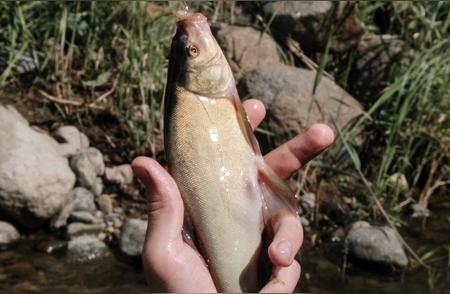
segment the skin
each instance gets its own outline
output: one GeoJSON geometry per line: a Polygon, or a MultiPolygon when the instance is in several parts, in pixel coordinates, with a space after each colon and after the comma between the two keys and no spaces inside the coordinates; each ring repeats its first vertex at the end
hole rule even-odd
{"type": "MultiPolygon", "coordinates": [[[[184,210],[183,201],[174,179],[155,160],[145,157],[138,157],[133,161],[132,166],[136,175],[144,184],[147,190],[148,210],[148,226],[142,256],[145,275],[152,290],[174,292],[217,292],[203,257],[193,248],[185,242],[181,234],[184,216],[184,210]]],[[[273,230],[274,236],[268,248],[268,255],[274,267],[271,279],[261,290],[261,292],[292,292],[297,284],[300,274],[300,265],[294,258],[303,241],[303,231],[298,218],[294,215],[281,212],[272,216],[267,225],[273,230]]],[[[271,152],[264,157],[265,161],[281,178],[285,179],[294,172],[328,147],[334,141],[334,134],[328,126],[321,124],[314,124],[304,133],[297,136],[271,152]]],[[[248,100],[243,104],[250,123],[253,129],[260,123],[265,114],[264,106],[258,100],[248,100]]]]}

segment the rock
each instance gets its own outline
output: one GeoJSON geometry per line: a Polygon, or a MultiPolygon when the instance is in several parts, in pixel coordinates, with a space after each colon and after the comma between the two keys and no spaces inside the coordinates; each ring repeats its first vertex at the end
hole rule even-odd
{"type": "Polygon", "coordinates": [[[14,226],[9,223],[2,221],[0,221],[0,247],[7,245],[11,243],[12,243],[20,238],[20,234],[19,233],[14,226]]]}
{"type": "Polygon", "coordinates": [[[96,177],[95,181],[95,185],[91,188],[91,191],[97,196],[102,194],[104,188],[103,181],[101,177],[96,177]]]}
{"type": "Polygon", "coordinates": [[[304,193],[300,199],[300,206],[302,210],[303,214],[307,214],[313,210],[315,206],[316,196],[314,193],[304,193]]]}
{"type": "Polygon", "coordinates": [[[264,7],[264,11],[268,18],[273,18],[271,27],[275,34],[282,38],[290,36],[300,44],[303,50],[307,52],[323,51],[325,47],[330,29],[334,30],[331,41],[330,47],[332,51],[342,52],[356,46],[364,32],[363,28],[355,14],[355,3],[348,1],[337,2],[331,1],[280,1],[268,3],[264,7]]]}
{"type": "Polygon", "coordinates": [[[133,171],[130,164],[124,164],[118,166],[105,168],[105,177],[107,181],[118,184],[121,186],[128,185],[132,183],[134,178],[133,171]]]}
{"type": "Polygon", "coordinates": [[[136,219],[129,218],[124,221],[121,232],[119,245],[121,250],[128,255],[133,256],[137,256],[141,255],[142,250],[145,238],[146,231],[147,227],[147,221],[136,219]]]}
{"type": "Polygon", "coordinates": [[[69,241],[68,246],[68,253],[67,251],[69,261],[76,263],[83,263],[101,259],[108,256],[111,254],[108,248],[104,242],[99,240],[95,236],[85,235],[76,237],[69,241]]]}
{"type": "Polygon", "coordinates": [[[77,211],[91,211],[91,212],[96,210],[96,207],[94,199],[94,194],[90,191],[85,188],[81,187],[77,187],[73,190],[74,198],[74,203],[75,205],[74,210],[77,211]]]}
{"type": "Polygon", "coordinates": [[[110,214],[113,210],[112,200],[110,196],[105,194],[103,194],[96,198],[96,200],[99,208],[104,214],[110,214]]]}
{"type": "Polygon", "coordinates": [[[89,140],[87,136],[79,131],[76,127],[72,126],[62,126],[57,129],[53,134],[54,137],[60,140],[63,144],[61,150],[65,150],[65,156],[70,156],[74,155],[84,149],[89,148],[89,140]]]}
{"type": "Polygon", "coordinates": [[[327,77],[323,76],[313,99],[312,92],[316,73],[309,70],[282,65],[260,67],[247,73],[240,84],[242,93],[251,97],[261,97],[268,111],[269,125],[277,136],[275,143],[282,143],[286,137],[293,137],[310,125],[317,122],[323,122],[333,126],[333,121],[342,129],[354,119],[363,113],[361,104],[327,77]]]}
{"type": "Polygon", "coordinates": [[[350,226],[350,230],[355,230],[361,228],[367,228],[371,226],[368,222],[364,221],[357,221],[353,222],[350,226]]]}
{"type": "Polygon", "coordinates": [[[411,217],[414,218],[422,218],[429,217],[430,215],[430,210],[421,203],[412,203],[410,207],[412,212],[411,217]]]}
{"type": "Polygon", "coordinates": [[[308,219],[303,216],[301,216],[300,219],[301,223],[303,227],[309,227],[310,225],[310,223],[308,219]]]}
{"type": "Polygon", "coordinates": [[[78,222],[85,223],[89,224],[102,223],[102,220],[96,217],[89,212],[87,211],[75,211],[70,215],[69,220],[72,222],[78,222]]]}
{"type": "Polygon", "coordinates": [[[349,80],[354,81],[349,84],[349,91],[361,101],[367,102],[371,102],[378,97],[383,89],[387,85],[386,82],[389,77],[390,72],[393,66],[399,61],[405,45],[403,41],[391,37],[389,38],[366,32],[363,36],[357,47],[354,66],[353,65],[349,75],[349,80]]]}
{"type": "Polygon", "coordinates": [[[105,165],[103,160],[103,156],[99,150],[90,146],[89,148],[78,153],[71,158],[70,164],[74,172],[76,173],[78,181],[81,186],[91,190],[95,190],[97,184],[97,176],[100,176],[104,174],[105,165]]]}
{"type": "Polygon", "coordinates": [[[67,223],[67,221],[69,217],[74,210],[75,208],[75,203],[74,201],[71,197],[70,199],[66,205],[60,210],[60,212],[51,219],[50,226],[55,229],[58,229],[64,227],[67,223]]]}
{"type": "Polygon", "coordinates": [[[35,131],[29,126],[27,121],[11,106],[0,106],[0,211],[21,225],[34,229],[60,211],[68,199],[75,182],[75,176],[69,166],[67,159],[59,155],[57,149],[58,143],[52,138],[46,134],[35,131]]]}
{"type": "Polygon", "coordinates": [[[67,228],[67,234],[68,236],[89,235],[96,235],[103,231],[105,228],[105,224],[103,223],[88,224],[75,222],[74,223],[70,223],[67,228]]]}
{"type": "Polygon", "coordinates": [[[383,264],[403,268],[408,265],[408,259],[403,248],[402,244],[398,238],[395,231],[388,227],[380,227],[372,226],[370,227],[360,227],[356,229],[352,229],[348,234],[346,239],[350,255],[356,258],[375,263],[383,264]]]}
{"type": "Polygon", "coordinates": [[[276,42],[266,33],[262,32],[250,27],[230,26],[225,26],[220,29],[216,35],[216,38],[224,53],[231,67],[234,71],[243,70],[249,70],[262,65],[282,64],[278,52],[276,42]]]}
{"type": "Polygon", "coordinates": [[[398,172],[396,173],[395,173],[390,176],[389,177],[387,181],[389,185],[395,189],[396,188],[400,188],[401,191],[406,192],[410,189],[409,188],[408,182],[404,174],[398,172]]]}

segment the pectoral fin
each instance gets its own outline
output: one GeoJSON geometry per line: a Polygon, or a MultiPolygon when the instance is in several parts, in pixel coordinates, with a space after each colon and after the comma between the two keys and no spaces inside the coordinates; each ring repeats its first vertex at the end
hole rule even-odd
{"type": "Polygon", "coordinates": [[[285,181],[283,181],[267,164],[263,163],[258,167],[259,179],[260,180],[265,204],[265,218],[274,214],[280,210],[286,209],[292,213],[296,214],[298,210],[298,198],[285,181]]]}

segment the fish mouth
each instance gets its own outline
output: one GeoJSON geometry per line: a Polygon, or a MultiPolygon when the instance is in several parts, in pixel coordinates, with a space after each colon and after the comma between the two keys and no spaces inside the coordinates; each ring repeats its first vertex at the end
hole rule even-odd
{"type": "Polygon", "coordinates": [[[185,11],[177,11],[176,15],[177,19],[177,26],[180,27],[186,27],[187,25],[194,24],[207,23],[207,19],[203,14],[196,12],[198,13],[189,13],[185,11]]]}

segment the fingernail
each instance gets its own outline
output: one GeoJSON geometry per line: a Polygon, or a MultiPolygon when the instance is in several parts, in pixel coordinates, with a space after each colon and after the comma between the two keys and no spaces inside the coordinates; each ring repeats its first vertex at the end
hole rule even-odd
{"type": "Polygon", "coordinates": [[[282,240],[278,245],[277,248],[282,257],[287,259],[290,261],[292,253],[292,246],[290,242],[286,240],[282,240]]]}

